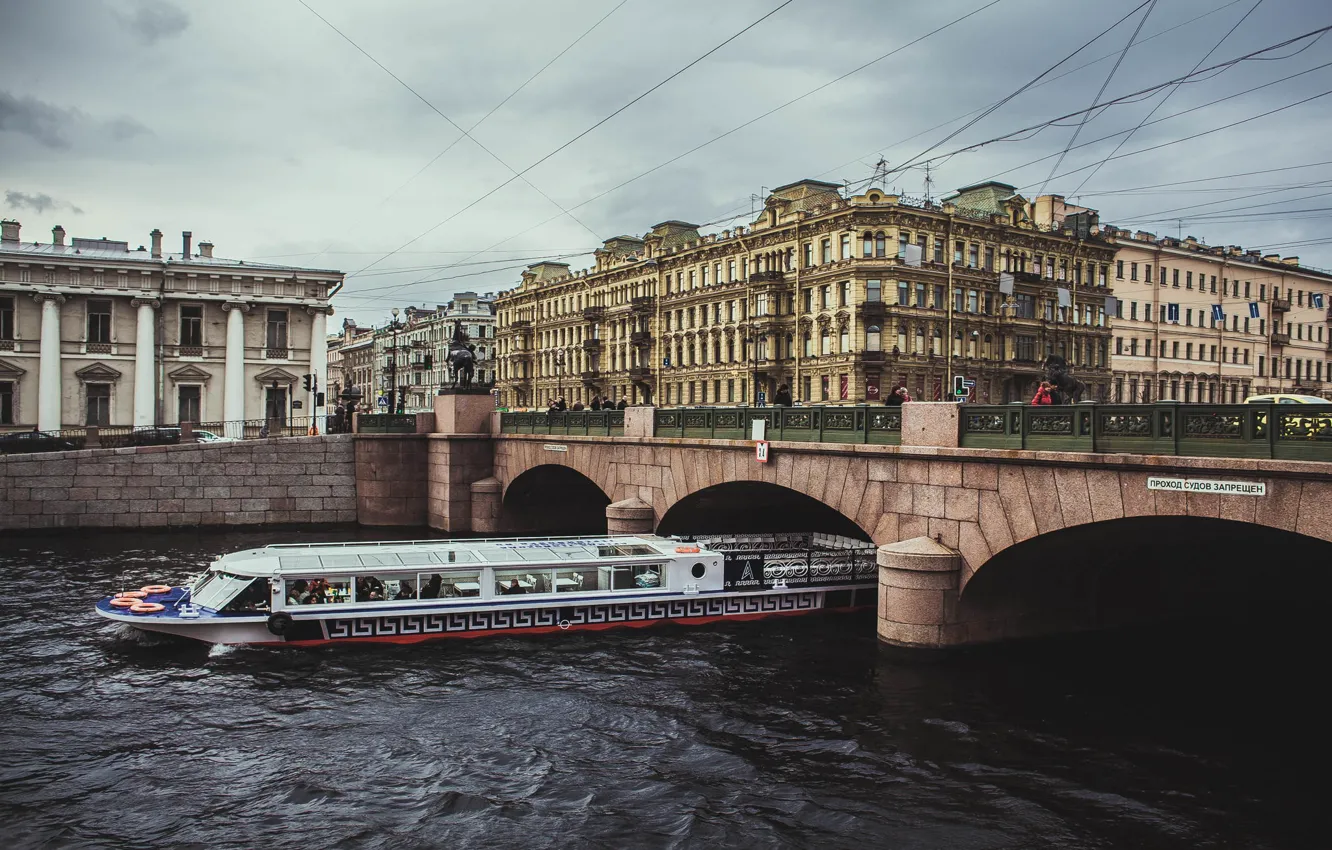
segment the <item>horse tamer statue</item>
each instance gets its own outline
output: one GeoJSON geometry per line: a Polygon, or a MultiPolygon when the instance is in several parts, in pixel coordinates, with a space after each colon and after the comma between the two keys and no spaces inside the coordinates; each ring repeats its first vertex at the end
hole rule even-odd
{"type": "Polygon", "coordinates": [[[447,357],[447,361],[453,377],[452,383],[455,389],[468,389],[472,386],[476,361],[475,352],[475,346],[469,344],[465,347],[455,347],[450,349],[447,357]]]}
{"type": "Polygon", "coordinates": [[[1053,387],[1053,403],[1058,404],[1069,404],[1079,402],[1087,389],[1086,384],[1073,376],[1070,372],[1066,358],[1056,354],[1050,354],[1045,357],[1044,366],[1046,373],[1046,379],[1053,387]]]}

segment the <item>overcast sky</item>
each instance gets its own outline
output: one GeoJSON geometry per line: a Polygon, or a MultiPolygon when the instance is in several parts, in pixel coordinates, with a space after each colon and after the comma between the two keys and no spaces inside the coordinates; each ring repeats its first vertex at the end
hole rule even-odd
{"type": "MultiPolygon", "coordinates": [[[[864,185],[879,158],[900,165],[966,123],[959,119],[1010,94],[1138,6],[1139,0],[1005,0],[614,192],[583,203],[992,1],[795,0],[525,174],[504,183],[776,8],[783,0],[682,0],[668,5],[641,0],[455,0],[443,3],[330,0],[236,0],[210,4],[164,0],[0,0],[0,215],[22,220],[24,239],[47,241],[55,223],[75,235],[146,243],[154,226],[177,248],[182,229],[215,243],[218,256],[358,271],[336,302],[338,316],[379,323],[393,305],[439,303],[455,291],[507,289],[527,262],[564,254],[579,268],[600,240],[676,218],[723,227],[748,221],[752,194],[806,177],[864,185]],[[442,115],[468,129],[601,19],[599,25],[464,138],[442,115]]],[[[1123,155],[1211,130],[1332,90],[1331,37],[1276,51],[1279,61],[1247,62],[1200,82],[1095,114],[1047,188],[1102,210],[1102,221],[1301,256],[1303,263],[1332,268],[1332,236],[1323,241],[1332,211],[1332,164],[1293,168],[1332,159],[1332,94],[1219,132],[1133,156],[1123,155]],[[1155,107],[1154,121],[1304,71],[1309,73],[1139,130],[1088,182],[1082,182],[1124,137],[1094,140],[1136,126],[1155,107]],[[1226,176],[1221,180],[1110,194],[1116,190],[1226,176]]],[[[1206,67],[1332,24],[1328,0],[1264,0],[1219,48],[1216,43],[1254,6],[1255,0],[1158,0],[1102,96],[1106,101],[1187,73],[1215,47],[1206,67]]],[[[1143,16],[1144,8],[1046,78],[1087,66],[1028,91],[930,154],[937,155],[1090,106],[1143,16]]],[[[1078,123],[935,162],[934,194],[995,177],[1037,195],[1078,123]]],[[[924,171],[912,168],[889,182],[911,196],[924,194],[924,171]]]]}

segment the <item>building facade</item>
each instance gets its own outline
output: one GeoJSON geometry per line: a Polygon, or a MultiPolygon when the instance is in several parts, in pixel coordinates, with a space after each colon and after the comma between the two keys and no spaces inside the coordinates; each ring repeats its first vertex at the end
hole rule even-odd
{"type": "Polygon", "coordinates": [[[1038,224],[1033,216],[1041,210],[1004,184],[988,183],[963,189],[942,203],[912,201],[874,189],[843,199],[836,184],[807,180],[774,189],[753,225],[702,236],[697,225],[667,220],[642,237],[613,237],[595,252],[595,267],[572,273],[566,264],[547,262],[531,265],[516,288],[497,300],[500,403],[511,406],[545,406],[561,396],[570,405],[593,397],[663,404],[736,404],[769,401],[784,383],[800,403],[874,403],[899,382],[917,399],[948,398],[954,374],[976,381],[973,400],[993,402],[1030,399],[1047,354],[1062,354],[1098,398],[1109,392],[1109,330],[1105,308],[1114,249],[1096,235],[1094,212],[1062,210],[1059,223],[1038,224]]]}
{"type": "Polygon", "coordinates": [[[373,330],[372,374],[371,382],[360,386],[374,388],[375,403],[382,398],[386,407],[391,391],[401,392],[404,410],[433,410],[433,397],[440,388],[451,385],[453,379],[447,359],[456,326],[460,326],[474,350],[476,361],[473,379],[476,384],[493,384],[495,372],[494,357],[496,326],[493,294],[479,295],[474,292],[458,292],[447,304],[437,305],[435,309],[409,306],[400,314],[395,308],[393,321],[373,330]]]}
{"type": "MultiPolygon", "coordinates": [[[[303,374],[316,373],[323,387],[326,373],[326,325],[330,296],[344,280],[341,272],[268,265],[213,257],[213,245],[202,241],[194,251],[190,232],[183,233],[180,254],[163,253],[161,231],[150,233],[151,249],[130,250],[129,243],[75,238],[67,245],[63,228],[55,226],[51,243],[22,242],[19,221],[0,221],[0,427],[51,430],[89,425],[170,425],[182,422],[232,422],[275,418],[285,421],[302,395],[303,374]]],[[[313,398],[304,401],[305,414],[313,413],[313,398]]]]}
{"type": "Polygon", "coordinates": [[[344,319],[341,333],[329,336],[327,344],[327,380],[329,391],[333,397],[339,396],[342,390],[351,386],[366,387],[370,386],[373,362],[371,357],[358,358],[364,363],[359,362],[355,354],[359,347],[369,347],[373,341],[373,328],[360,328],[353,319],[344,319]]]}
{"type": "Polygon", "coordinates": [[[1183,240],[1106,227],[1105,236],[1117,248],[1113,282],[1120,301],[1114,324],[1112,399],[1127,402],[1179,401],[1184,402],[1236,403],[1253,394],[1296,393],[1328,397],[1332,373],[1328,359],[1332,336],[1332,275],[1300,266],[1298,257],[1265,256],[1236,246],[1210,247],[1190,237],[1183,240]]]}

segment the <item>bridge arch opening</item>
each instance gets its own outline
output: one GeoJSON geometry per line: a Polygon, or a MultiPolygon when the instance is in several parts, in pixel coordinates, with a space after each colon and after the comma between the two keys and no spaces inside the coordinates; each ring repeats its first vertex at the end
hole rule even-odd
{"type": "Polygon", "coordinates": [[[607,533],[606,508],[611,501],[597,484],[581,473],[569,467],[556,464],[544,464],[524,471],[511,482],[505,492],[502,507],[502,523],[507,532],[526,535],[597,535],[607,533]]]}
{"type": "Polygon", "coordinates": [[[665,514],[658,526],[659,534],[791,533],[820,532],[870,541],[868,534],[853,521],[835,509],[801,492],[768,482],[736,481],[714,485],[692,493],[677,501],[665,514]]]}
{"type": "Polygon", "coordinates": [[[1269,622],[1324,608],[1332,587],[1332,543],[1288,531],[1236,521],[1186,516],[1154,516],[1117,519],[1072,527],[1037,536],[1000,552],[979,568],[959,595],[958,619],[1009,638],[1184,620],[1269,622]]]}

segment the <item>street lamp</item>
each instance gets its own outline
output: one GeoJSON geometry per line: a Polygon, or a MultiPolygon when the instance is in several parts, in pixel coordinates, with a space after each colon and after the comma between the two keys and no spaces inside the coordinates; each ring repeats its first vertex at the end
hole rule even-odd
{"type": "Polygon", "coordinates": [[[565,352],[559,349],[554,356],[554,363],[557,376],[557,402],[562,396],[562,378],[566,360],[565,352]]]}
{"type": "Polygon", "coordinates": [[[388,406],[389,411],[401,413],[403,406],[403,399],[398,395],[396,376],[397,342],[398,334],[403,324],[398,319],[399,309],[395,307],[391,311],[392,318],[389,323],[388,327],[392,334],[392,343],[389,348],[392,353],[386,365],[386,371],[389,377],[388,406]]]}
{"type": "Polygon", "coordinates": [[[742,344],[751,364],[751,380],[754,403],[757,407],[759,396],[757,357],[757,342],[758,338],[756,329],[745,327],[742,331],[742,344]]]}

